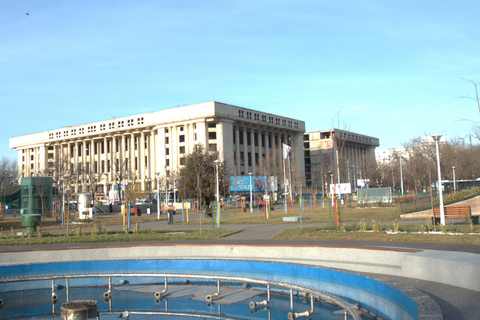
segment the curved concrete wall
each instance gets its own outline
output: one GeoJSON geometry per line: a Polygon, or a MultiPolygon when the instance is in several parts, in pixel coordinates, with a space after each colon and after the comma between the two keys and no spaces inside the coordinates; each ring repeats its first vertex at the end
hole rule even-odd
{"type": "Polygon", "coordinates": [[[460,287],[480,292],[480,256],[476,254],[428,250],[376,249],[312,246],[262,246],[240,245],[147,245],[143,246],[101,247],[55,250],[17,251],[13,252],[2,252],[0,256],[0,265],[27,263],[72,261],[129,259],[216,259],[255,260],[259,261],[292,263],[339,269],[350,271],[392,275],[436,282],[460,287]]]}
{"type": "MultiPolygon", "coordinates": [[[[355,301],[363,308],[375,313],[383,318],[398,319],[418,319],[418,309],[414,301],[400,291],[377,281],[356,275],[342,272],[302,265],[240,260],[213,260],[209,259],[195,260],[190,259],[174,260],[169,259],[165,260],[139,259],[137,260],[104,260],[23,264],[0,266],[0,273],[11,280],[16,279],[26,280],[41,276],[46,277],[52,276],[59,277],[76,276],[84,274],[99,276],[95,281],[77,281],[76,285],[106,284],[105,276],[112,274],[123,274],[122,278],[135,274],[147,275],[168,274],[174,274],[181,278],[191,276],[212,276],[263,281],[284,285],[293,285],[316,291],[328,293],[355,301]]],[[[49,281],[36,282],[26,281],[6,284],[0,284],[0,291],[24,290],[35,288],[49,288],[49,281]]],[[[138,282],[138,278],[130,279],[130,283],[138,282]]]]}

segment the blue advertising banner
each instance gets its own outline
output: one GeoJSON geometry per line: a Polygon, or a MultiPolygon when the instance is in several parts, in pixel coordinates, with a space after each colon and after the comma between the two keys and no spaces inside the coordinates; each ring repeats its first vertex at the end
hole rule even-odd
{"type": "MultiPolygon", "coordinates": [[[[273,191],[271,190],[277,191],[276,183],[273,183],[277,180],[272,177],[268,179],[270,181],[270,185],[267,187],[266,183],[268,178],[265,176],[251,176],[252,190],[254,192],[263,192],[267,191],[273,191]]],[[[250,176],[230,176],[230,192],[250,192],[250,176]]]]}

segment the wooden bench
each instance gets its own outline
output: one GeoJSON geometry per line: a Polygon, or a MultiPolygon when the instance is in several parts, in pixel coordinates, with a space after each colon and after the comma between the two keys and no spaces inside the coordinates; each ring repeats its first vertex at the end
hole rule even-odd
{"type": "MultiPolygon", "coordinates": [[[[445,219],[457,219],[461,218],[468,219],[466,218],[471,219],[472,223],[475,224],[479,224],[479,216],[472,216],[470,206],[447,206],[449,207],[444,207],[444,213],[445,219]]],[[[434,207],[435,220],[436,224],[440,222],[440,207],[434,207]]]]}

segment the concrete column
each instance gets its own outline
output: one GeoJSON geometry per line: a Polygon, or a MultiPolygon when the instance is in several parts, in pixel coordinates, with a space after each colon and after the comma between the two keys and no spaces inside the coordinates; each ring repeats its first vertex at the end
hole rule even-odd
{"type": "Polygon", "coordinates": [[[117,160],[117,151],[116,153],[117,147],[117,138],[115,135],[111,137],[112,141],[111,145],[110,162],[110,169],[109,176],[113,184],[115,179],[113,172],[114,172],[113,167],[114,169],[116,158],[117,160]]]}
{"type": "MultiPolygon", "coordinates": [[[[108,173],[107,170],[107,162],[109,157],[108,156],[108,141],[106,135],[103,140],[104,152],[103,158],[105,162],[104,168],[102,169],[103,173],[108,173]]],[[[108,177],[102,176],[102,180],[108,181],[108,177]]],[[[104,190],[105,192],[107,191],[105,190],[104,190]]]]}
{"type": "MultiPolygon", "coordinates": [[[[271,164],[274,168],[276,166],[277,160],[277,151],[275,142],[275,138],[277,135],[274,131],[271,136],[271,147],[272,157],[271,164]]],[[[281,167],[280,170],[282,169],[281,167]]]]}
{"type": "Polygon", "coordinates": [[[165,128],[161,127],[157,129],[157,142],[156,163],[156,173],[160,171],[162,176],[166,163],[165,159],[166,161],[165,147],[166,149],[165,140],[165,128]]]}
{"type": "MultiPolygon", "coordinates": [[[[124,161],[125,163],[126,161],[126,153],[125,148],[126,144],[125,133],[122,133],[121,135],[119,153],[119,170],[123,170],[122,171],[126,169],[124,161]]],[[[123,180],[126,173],[126,172],[124,173],[122,173],[122,178],[123,180]]]]}
{"type": "Polygon", "coordinates": [[[145,192],[145,139],[145,133],[141,131],[139,138],[138,145],[137,150],[138,148],[138,160],[139,178],[141,185],[141,190],[145,192]]]}
{"type": "Polygon", "coordinates": [[[246,127],[244,127],[243,130],[243,151],[244,157],[243,155],[244,169],[244,175],[248,175],[250,168],[249,170],[248,161],[248,151],[247,134],[246,127]]]}
{"type": "Polygon", "coordinates": [[[251,167],[251,171],[255,176],[257,173],[257,168],[255,160],[255,146],[254,135],[254,131],[252,127],[250,130],[250,148],[252,165],[251,167]]]}
{"type": "Polygon", "coordinates": [[[197,142],[203,145],[208,152],[209,145],[208,147],[208,133],[207,131],[208,129],[205,121],[204,121],[196,123],[197,142]]]}
{"type": "Polygon", "coordinates": [[[87,140],[83,139],[82,144],[82,181],[81,179],[82,185],[82,189],[85,184],[86,166],[86,141],[87,140]]]}
{"type": "Polygon", "coordinates": [[[235,128],[235,137],[236,145],[235,143],[236,153],[236,171],[237,175],[241,173],[240,164],[241,160],[240,155],[240,143],[239,129],[237,125],[235,128]]]}
{"type": "Polygon", "coordinates": [[[267,168],[266,172],[271,173],[271,169],[270,156],[270,146],[268,136],[269,138],[269,132],[267,131],[265,131],[264,144],[265,142],[265,163],[267,168]]]}
{"type": "MultiPolygon", "coordinates": [[[[155,147],[154,134],[153,130],[151,130],[148,136],[148,165],[147,163],[148,171],[148,176],[151,182],[152,181],[155,179],[154,171],[154,167],[155,147]]],[[[153,182],[152,182],[151,187],[153,186],[153,182]]]]}
{"type": "Polygon", "coordinates": [[[262,156],[263,150],[261,139],[262,132],[260,129],[257,134],[257,142],[258,148],[257,146],[258,158],[258,163],[259,161],[258,168],[258,174],[260,175],[264,173],[264,165],[262,156]]]}
{"type": "Polygon", "coordinates": [[[293,147],[293,151],[295,158],[295,171],[300,175],[302,186],[305,187],[305,163],[304,159],[303,138],[303,134],[299,133],[293,135],[292,140],[293,147]]]}
{"type": "Polygon", "coordinates": [[[178,161],[179,143],[178,139],[177,127],[175,126],[170,126],[169,130],[170,134],[170,147],[171,145],[170,152],[170,166],[172,172],[178,168],[178,161]]]}
{"type": "MultiPolygon", "coordinates": [[[[130,136],[130,144],[129,151],[130,157],[131,172],[132,172],[134,176],[138,176],[137,173],[138,173],[136,169],[135,168],[135,154],[136,156],[135,147],[135,137],[134,133],[131,133],[130,136]]],[[[138,165],[137,168],[138,170],[138,165]]],[[[134,178],[133,176],[132,179],[134,178]]]]}
{"type": "Polygon", "coordinates": [[[226,170],[228,176],[233,175],[235,171],[233,158],[234,154],[233,137],[232,135],[233,131],[233,122],[227,121],[222,121],[217,124],[217,149],[219,153],[221,160],[225,161],[226,165],[226,170]]]}

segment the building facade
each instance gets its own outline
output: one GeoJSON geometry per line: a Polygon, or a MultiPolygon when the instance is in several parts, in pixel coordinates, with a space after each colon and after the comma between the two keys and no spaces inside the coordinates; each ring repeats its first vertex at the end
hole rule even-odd
{"type": "Polygon", "coordinates": [[[97,193],[104,194],[114,184],[132,182],[136,184],[144,191],[153,191],[157,190],[157,176],[167,177],[179,170],[184,163],[184,156],[192,152],[195,145],[200,144],[210,151],[218,151],[221,160],[226,162],[228,175],[263,175],[268,164],[282,161],[282,143],[288,144],[293,148],[296,170],[304,176],[303,146],[302,142],[306,124],[302,121],[213,101],[204,103],[169,109],[110,120],[69,127],[11,138],[10,147],[18,151],[19,178],[40,175],[54,176],[54,181],[67,180],[71,194],[89,192],[89,186],[95,183],[97,193]]]}
{"type": "Polygon", "coordinates": [[[344,183],[350,183],[353,191],[357,185],[357,180],[362,179],[368,179],[368,169],[371,164],[375,162],[375,148],[379,146],[379,139],[347,131],[336,129],[310,132],[304,134],[305,165],[306,185],[321,191],[324,186],[325,182],[331,183],[331,175],[335,177],[337,182],[344,183]]]}

